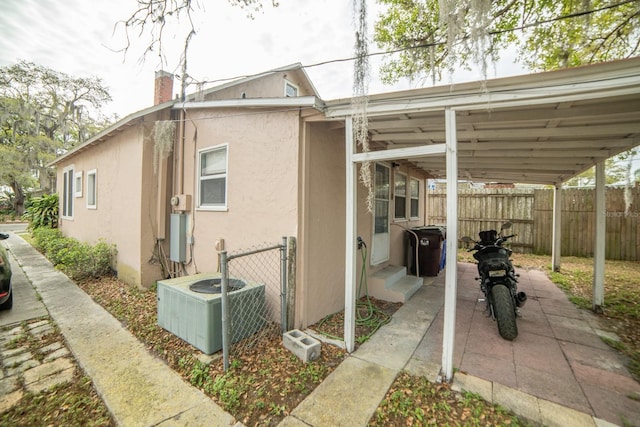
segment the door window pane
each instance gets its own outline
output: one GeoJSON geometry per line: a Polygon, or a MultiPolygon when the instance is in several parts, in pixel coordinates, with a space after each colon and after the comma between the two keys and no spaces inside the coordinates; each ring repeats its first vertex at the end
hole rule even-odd
{"type": "Polygon", "coordinates": [[[410,184],[411,199],[410,206],[410,214],[411,218],[419,218],[419,180],[415,179],[411,179],[410,184]]]}
{"type": "Polygon", "coordinates": [[[399,173],[395,173],[394,178],[394,189],[395,215],[395,219],[406,219],[406,176],[399,173]]]}
{"type": "Polygon", "coordinates": [[[389,189],[389,169],[382,165],[376,163],[375,170],[375,198],[379,198],[388,199],[389,189]]]}

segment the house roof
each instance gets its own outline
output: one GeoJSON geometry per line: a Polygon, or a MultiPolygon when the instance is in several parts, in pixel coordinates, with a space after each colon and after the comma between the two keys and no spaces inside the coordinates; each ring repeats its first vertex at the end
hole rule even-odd
{"type": "MultiPolygon", "coordinates": [[[[640,57],[624,60],[535,74],[373,95],[368,97],[368,127],[373,151],[429,145],[437,146],[446,143],[444,109],[456,110],[459,178],[482,182],[511,182],[545,184],[560,184],[597,163],[640,144],[640,57]]],[[[191,94],[185,102],[174,100],[133,113],[98,134],[85,143],[71,150],[51,163],[53,165],[109,138],[141,120],[147,115],[168,108],[222,108],[227,107],[274,108],[295,106],[324,110],[326,117],[333,120],[343,120],[354,113],[350,98],[323,102],[315,97],[244,99],[194,102],[191,94]]],[[[444,153],[410,158],[412,165],[437,179],[446,175],[444,153]]],[[[311,85],[301,64],[292,64],[209,89],[208,93],[253,80],[273,72],[290,71],[302,72],[311,85]]]]}
{"type": "Polygon", "coordinates": [[[224,90],[225,89],[252,81],[275,73],[284,72],[290,72],[299,74],[300,80],[308,91],[310,91],[314,96],[319,98],[318,92],[308,75],[304,69],[301,63],[294,63],[289,65],[288,65],[252,75],[243,77],[205,90],[200,94],[191,94],[186,96],[186,102],[192,102],[201,97],[206,98],[207,95],[224,90]]]}
{"type": "Polygon", "coordinates": [[[81,152],[91,147],[104,142],[115,135],[136,124],[143,120],[145,116],[171,107],[176,101],[169,101],[164,103],[160,104],[138,111],[127,116],[108,127],[97,134],[84,143],[77,146],[58,157],[46,166],[54,166],[64,160],[76,155],[81,152]]]}
{"type": "MultiPolygon", "coordinates": [[[[559,184],[601,161],[640,144],[640,58],[623,60],[549,72],[476,82],[372,95],[368,99],[368,126],[372,150],[380,150],[445,144],[445,109],[455,109],[459,178],[482,182],[512,182],[546,184],[559,184]]],[[[416,167],[436,178],[445,177],[445,155],[441,149],[439,154],[412,157],[409,161],[416,167]]],[[[350,99],[326,101],[325,113],[329,118],[342,119],[354,114],[350,99]]]]}
{"type": "Polygon", "coordinates": [[[176,99],[138,111],[127,116],[100,132],[84,143],[68,151],[47,165],[53,166],[95,145],[105,141],[129,127],[143,120],[145,116],[165,109],[202,108],[227,108],[231,107],[246,108],[275,108],[296,106],[306,108],[323,109],[323,103],[319,99],[316,90],[301,64],[297,63],[238,79],[231,82],[207,89],[201,94],[190,94],[186,96],[185,102],[176,99]],[[300,73],[300,81],[315,95],[311,96],[284,98],[263,98],[208,101],[195,101],[196,98],[249,82],[271,74],[284,71],[300,73]]]}

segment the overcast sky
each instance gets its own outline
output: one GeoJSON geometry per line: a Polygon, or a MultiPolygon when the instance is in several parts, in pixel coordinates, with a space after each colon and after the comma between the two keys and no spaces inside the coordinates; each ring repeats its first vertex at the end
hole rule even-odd
{"type": "MultiPolygon", "coordinates": [[[[124,27],[116,23],[128,18],[136,6],[136,0],[0,0],[0,67],[13,64],[22,59],[79,77],[96,76],[102,78],[114,100],[106,109],[107,113],[116,113],[121,117],[152,105],[154,72],[160,68],[179,74],[177,47],[183,43],[184,33],[175,28],[168,31],[168,51],[167,64],[161,65],[157,56],[150,55],[143,64],[139,60],[147,43],[131,33],[132,46],[126,57],[119,50],[125,46],[124,27]]],[[[354,26],[351,0],[280,0],[280,6],[274,9],[267,0],[263,13],[258,13],[252,21],[241,8],[229,6],[227,0],[201,1],[206,10],[196,10],[196,36],[193,40],[189,55],[188,73],[198,80],[211,80],[248,75],[299,62],[306,65],[353,56],[354,26]]],[[[320,95],[324,100],[352,96],[352,61],[307,68],[307,72],[320,95]]],[[[416,83],[405,81],[391,87],[383,85],[376,76],[381,57],[371,59],[370,94],[417,87],[416,83]]],[[[521,73],[520,68],[507,63],[499,66],[498,76],[521,73]]],[[[370,24],[374,21],[381,8],[372,0],[368,4],[370,24]]],[[[455,77],[454,81],[477,79],[479,75],[465,73],[455,77]]],[[[378,51],[377,47],[372,45],[369,52],[378,51]]],[[[180,83],[176,82],[174,88],[179,88],[180,83]]]]}

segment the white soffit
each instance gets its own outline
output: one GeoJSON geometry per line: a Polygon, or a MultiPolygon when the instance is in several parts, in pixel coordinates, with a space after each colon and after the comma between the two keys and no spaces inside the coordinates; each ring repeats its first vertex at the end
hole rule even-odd
{"type": "MultiPolygon", "coordinates": [[[[444,108],[449,107],[456,111],[459,177],[480,182],[507,182],[559,184],[601,161],[640,144],[640,57],[627,60],[544,73],[449,86],[421,89],[370,96],[368,106],[371,144],[374,150],[403,149],[445,144],[444,108]]],[[[444,152],[434,148],[430,156],[406,158],[414,165],[437,179],[446,176],[444,152]]],[[[344,100],[327,101],[326,116],[334,119],[352,114],[351,105],[344,100]]]]}

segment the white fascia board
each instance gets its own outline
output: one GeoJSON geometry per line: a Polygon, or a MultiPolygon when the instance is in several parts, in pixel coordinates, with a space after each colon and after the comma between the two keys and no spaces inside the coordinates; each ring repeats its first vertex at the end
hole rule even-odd
{"type": "Polygon", "coordinates": [[[432,145],[425,145],[407,148],[390,149],[384,150],[359,153],[352,156],[352,160],[356,162],[379,161],[383,160],[406,159],[417,157],[440,155],[446,152],[446,144],[434,144],[432,145]]]}
{"type": "Polygon", "coordinates": [[[253,108],[260,107],[264,108],[275,107],[297,107],[323,109],[324,106],[321,100],[314,96],[302,96],[304,97],[270,98],[254,98],[234,99],[186,102],[174,104],[173,109],[179,110],[188,109],[223,108],[253,108]]]}
{"type": "MultiPolygon", "coordinates": [[[[559,84],[549,81],[547,85],[525,88],[501,87],[492,87],[483,92],[473,93],[456,93],[454,89],[447,93],[438,93],[433,96],[424,93],[419,95],[417,90],[406,92],[406,98],[374,100],[369,101],[367,113],[370,117],[400,112],[404,113],[438,111],[448,108],[463,110],[512,107],[524,105],[544,104],[575,101],[586,99],[600,98],[632,94],[640,92],[640,75],[619,77],[595,76],[593,81],[565,84],[559,84]]],[[[341,104],[328,106],[325,113],[328,118],[342,117],[355,114],[351,104],[341,104]]]]}

